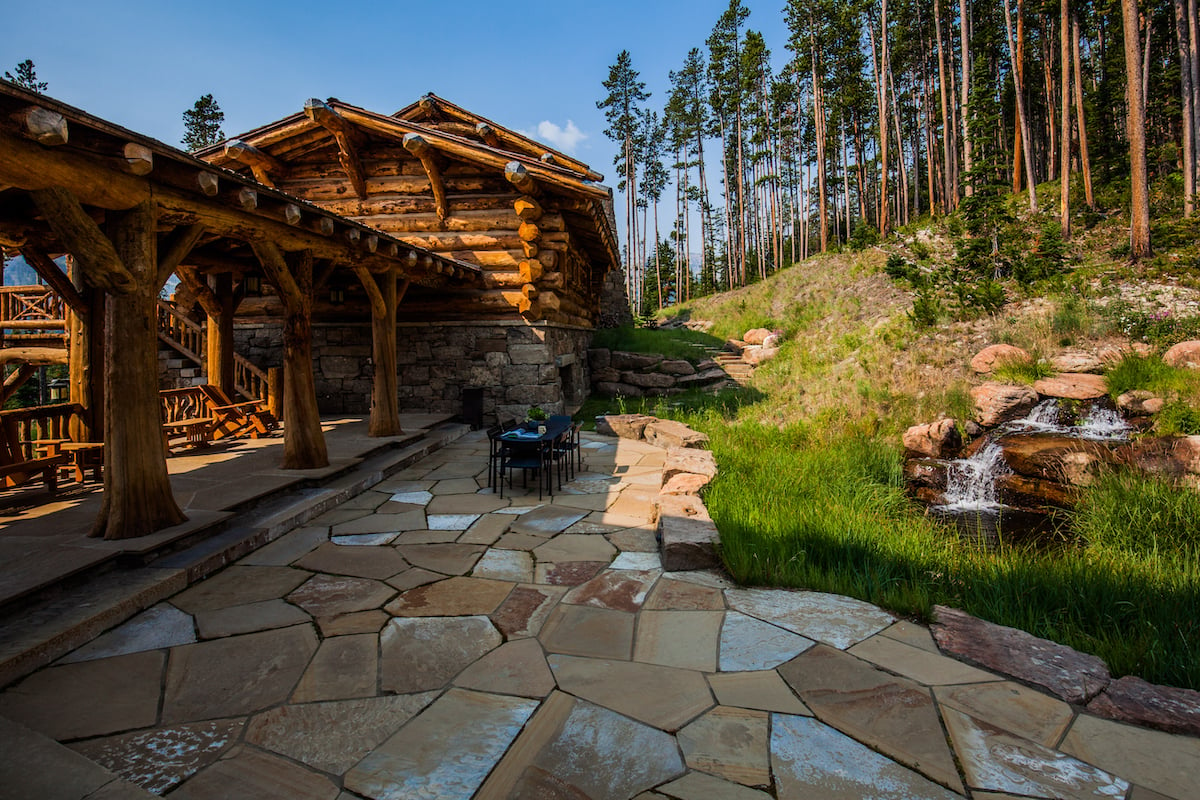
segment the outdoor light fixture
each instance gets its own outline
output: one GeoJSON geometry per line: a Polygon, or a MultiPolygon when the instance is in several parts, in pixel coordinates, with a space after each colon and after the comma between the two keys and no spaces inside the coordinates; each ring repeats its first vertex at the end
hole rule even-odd
{"type": "Polygon", "coordinates": [[[338,285],[333,285],[330,289],[329,300],[332,305],[342,305],[345,301],[345,289],[338,285]]]}
{"type": "Polygon", "coordinates": [[[256,274],[248,274],[243,277],[242,284],[245,296],[260,296],[262,290],[260,277],[256,274]]]}
{"type": "Polygon", "coordinates": [[[58,378],[51,381],[48,386],[50,398],[51,402],[63,402],[68,399],[69,387],[69,381],[65,378],[58,378]]]}

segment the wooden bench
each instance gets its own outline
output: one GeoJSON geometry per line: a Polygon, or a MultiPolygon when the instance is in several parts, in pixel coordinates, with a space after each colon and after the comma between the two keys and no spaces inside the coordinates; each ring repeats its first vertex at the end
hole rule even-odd
{"type": "Polygon", "coordinates": [[[277,429],[278,421],[266,408],[266,402],[262,400],[253,400],[233,403],[228,395],[216,385],[205,384],[197,387],[206,398],[209,412],[215,419],[213,429],[213,438],[217,439],[247,435],[254,439],[268,435],[277,429]]]}
{"type": "Polygon", "coordinates": [[[69,462],[69,456],[55,449],[68,440],[67,434],[71,417],[82,412],[82,406],[66,403],[4,411],[0,411],[0,477],[5,488],[20,486],[40,478],[52,494],[58,489],[58,470],[69,462]]]}

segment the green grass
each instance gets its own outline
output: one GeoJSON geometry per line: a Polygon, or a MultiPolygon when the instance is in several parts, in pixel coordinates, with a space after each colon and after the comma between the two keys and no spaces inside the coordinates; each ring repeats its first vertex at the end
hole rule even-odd
{"type": "Polygon", "coordinates": [[[1130,354],[1124,357],[1105,373],[1110,395],[1115,399],[1121,394],[1133,390],[1147,390],[1159,395],[1179,395],[1200,398],[1200,374],[1193,370],[1181,369],[1169,366],[1158,357],[1142,357],[1130,354]]]}
{"type": "Polygon", "coordinates": [[[695,363],[709,356],[701,346],[721,348],[725,341],[705,333],[684,328],[674,329],[651,329],[623,327],[612,329],[598,329],[593,338],[592,347],[640,353],[658,354],[670,359],[680,359],[695,363]]]}
{"type": "Polygon", "coordinates": [[[1012,360],[999,363],[993,369],[993,378],[998,381],[1012,383],[1031,384],[1038,380],[1052,375],[1054,371],[1046,362],[1036,359],[1029,361],[1016,361],[1012,360]]]}

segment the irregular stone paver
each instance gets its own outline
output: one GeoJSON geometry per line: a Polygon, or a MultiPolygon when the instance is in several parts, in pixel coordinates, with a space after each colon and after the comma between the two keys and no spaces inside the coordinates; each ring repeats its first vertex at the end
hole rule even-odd
{"type": "Polygon", "coordinates": [[[961,783],[929,690],[911,681],[888,674],[838,650],[819,645],[779,668],[780,674],[813,712],[824,722],[898,761],[919,771],[941,784],[960,790],[961,783]]]}
{"type": "Polygon", "coordinates": [[[553,608],[565,592],[565,588],[558,587],[522,585],[514,589],[500,606],[490,615],[493,622],[508,639],[536,636],[549,616],[553,608]]]}
{"type": "Polygon", "coordinates": [[[437,617],[486,615],[496,610],[514,588],[513,583],[476,577],[455,577],[417,587],[406,592],[385,607],[389,614],[400,617],[437,617]]]}
{"type": "Polygon", "coordinates": [[[464,531],[480,518],[480,514],[428,514],[427,519],[427,529],[432,530],[455,531],[464,531]]]}
{"type": "Polygon", "coordinates": [[[524,550],[528,551],[532,550],[548,541],[545,537],[529,534],[519,534],[510,532],[501,536],[495,544],[496,548],[508,550],[524,550]]]}
{"type": "Polygon", "coordinates": [[[534,548],[534,554],[539,562],[576,562],[580,561],[603,562],[606,567],[617,553],[616,548],[601,536],[582,534],[562,534],[534,548]]]}
{"type": "Polygon", "coordinates": [[[677,737],[687,765],[691,768],[748,786],[770,786],[768,726],[767,712],[718,706],[680,730],[677,737]]]}
{"type": "Polygon", "coordinates": [[[385,583],[370,579],[333,575],[317,574],[286,597],[289,602],[299,606],[314,617],[325,618],[378,608],[397,592],[385,583]]]}
{"type": "Polygon", "coordinates": [[[322,637],[329,637],[367,633],[378,633],[391,616],[378,608],[365,611],[353,612],[336,616],[319,618],[316,621],[322,637]]]}
{"type": "Polygon", "coordinates": [[[377,682],[378,636],[367,633],[329,638],[322,642],[292,695],[292,702],[299,703],[375,696],[377,682]]]}
{"type": "MultiPolygon", "coordinates": [[[[151,651],[53,667],[36,673],[0,694],[0,715],[59,740],[66,740],[106,734],[151,726],[156,722],[159,690],[164,656],[163,652],[151,651]]],[[[225,716],[217,713],[207,717],[225,716]]]]}
{"type": "Polygon", "coordinates": [[[154,794],[163,794],[218,758],[240,735],[244,719],[209,721],[133,733],[81,742],[72,745],[73,749],[154,794]]]}
{"type": "Polygon", "coordinates": [[[381,514],[375,513],[353,520],[333,525],[331,531],[332,535],[362,534],[371,533],[397,533],[401,531],[425,528],[424,520],[425,516],[424,511],[419,509],[393,514],[381,514]]]}
{"type": "Polygon", "coordinates": [[[472,571],[473,576],[521,583],[532,581],[534,570],[533,558],[529,553],[518,550],[511,550],[489,549],[475,565],[472,571]]]}
{"type": "Polygon", "coordinates": [[[914,647],[933,653],[940,652],[930,630],[927,627],[904,620],[900,620],[879,634],[914,647]]]}
{"type": "Polygon", "coordinates": [[[957,610],[935,605],[936,622],[932,627],[933,634],[940,648],[946,652],[1046,689],[1067,702],[1085,703],[1101,691],[1109,682],[1110,678],[1106,665],[1098,658],[1012,628],[984,621],[957,610]]]}
{"type": "Polygon", "coordinates": [[[777,795],[780,800],[802,800],[813,797],[831,800],[956,800],[959,796],[870,749],[819,721],[808,717],[773,714],[771,720],[771,766],[776,781],[777,795]]]}
{"type": "Polygon", "coordinates": [[[500,798],[629,798],[644,790],[682,774],[685,768],[673,739],[663,732],[630,720],[604,708],[556,692],[542,706],[476,797],[480,800],[500,798]]]}
{"type": "Polygon", "coordinates": [[[895,618],[871,604],[848,597],[815,592],[756,589],[728,589],[726,596],[732,608],[810,638],[844,650],[893,624],[895,618]]]}
{"type": "Polygon", "coordinates": [[[970,787],[977,789],[1054,798],[1123,797],[1130,784],[1089,764],[1013,735],[952,709],[944,709],[943,717],[970,787]]]}
{"type": "Polygon", "coordinates": [[[215,797],[224,800],[334,800],[339,792],[338,788],[325,777],[278,757],[246,748],[240,751],[235,757],[218,761],[203,770],[173,793],[172,800],[210,800],[215,797]]]}
{"type": "Polygon", "coordinates": [[[483,516],[476,522],[468,528],[466,532],[460,535],[457,541],[464,544],[493,545],[508,529],[511,520],[508,516],[492,513],[483,516]]]}
{"type": "MultiPolygon", "coordinates": [[[[658,547],[656,536],[653,531],[638,529],[626,529],[606,534],[606,538],[622,552],[634,552],[657,553],[658,547]]],[[[589,531],[576,531],[573,526],[566,531],[570,533],[585,533],[589,531]]]]}
{"type": "Polygon", "coordinates": [[[635,618],[633,614],[607,609],[578,606],[557,605],[551,613],[539,637],[547,651],[572,655],[627,660],[631,657],[635,618]]]}
{"type": "Polygon", "coordinates": [[[474,515],[477,519],[480,515],[489,513],[508,505],[509,501],[491,493],[481,494],[472,489],[470,494],[438,495],[426,508],[427,514],[431,516],[448,514],[455,515],[474,515]]]}
{"type": "Polygon", "coordinates": [[[570,590],[563,599],[564,603],[590,606],[629,612],[635,612],[639,610],[659,573],[651,571],[607,570],[591,580],[570,590]]]}
{"type": "Polygon", "coordinates": [[[719,669],[724,672],[764,670],[779,666],[816,645],[812,640],[750,616],[736,612],[727,612],[720,636],[720,654],[719,669]]]}
{"type": "Polygon", "coordinates": [[[1169,732],[1200,736],[1200,692],[1179,688],[1155,685],[1134,676],[1125,676],[1113,682],[1088,705],[1088,710],[1104,717],[1152,727],[1169,732]]]}
{"type": "Polygon", "coordinates": [[[723,705],[777,712],[787,714],[811,716],[812,712],[797,698],[775,670],[727,673],[709,675],[707,679],[718,702],[723,705]]]}
{"type": "Polygon", "coordinates": [[[388,624],[380,635],[382,659],[380,685],[386,692],[409,693],[443,688],[458,673],[501,643],[501,636],[486,616],[466,616],[441,618],[395,618],[388,624]]]}
{"type": "Polygon", "coordinates": [[[345,786],[350,790],[375,800],[434,800],[471,797],[537,707],[537,701],[505,696],[483,694],[452,688],[417,718],[368,755],[345,776],[345,786]]]}
{"type": "Polygon", "coordinates": [[[322,545],[298,561],[297,565],[316,572],[380,580],[386,579],[406,569],[408,565],[394,548],[386,547],[376,547],[368,548],[339,546],[331,542],[322,545]]]}
{"type": "Polygon", "coordinates": [[[58,664],[66,664],[164,648],[195,642],[196,636],[193,618],[170,604],[161,603],[150,608],[59,660],[58,664]]]}
{"type": "Polygon", "coordinates": [[[724,614],[718,611],[643,611],[639,618],[633,657],[635,661],[707,672],[716,672],[719,635],[724,614]]]}
{"type": "Polygon", "coordinates": [[[12,721],[0,717],[0,740],[4,746],[0,760],[0,781],[5,797],[20,800],[28,798],[102,798],[117,783],[115,800],[152,800],[152,796],[134,787],[128,792],[122,790],[131,786],[111,772],[81,755],[12,721]]]}
{"type": "Polygon", "coordinates": [[[374,533],[353,534],[335,535],[331,537],[331,542],[336,545],[343,546],[371,546],[388,544],[397,538],[398,533],[394,532],[374,533]]]}
{"type": "Polygon", "coordinates": [[[425,545],[403,545],[395,547],[412,566],[448,575],[463,575],[469,572],[486,548],[478,545],[452,544],[429,544],[425,545]]]}
{"type": "Polygon", "coordinates": [[[391,501],[401,503],[424,506],[428,504],[433,499],[433,495],[427,490],[418,490],[414,491],[397,491],[391,495],[391,501]]]}
{"type": "Polygon", "coordinates": [[[189,613],[247,604],[260,601],[284,597],[308,578],[310,574],[301,570],[284,567],[266,567],[233,565],[171,598],[171,604],[189,613]]]}
{"type": "Polygon", "coordinates": [[[560,689],[666,731],[674,731],[714,705],[711,693],[702,675],[697,672],[653,665],[559,655],[551,655],[549,662],[560,689]]]}
{"type": "Polygon", "coordinates": [[[401,726],[431,703],[438,695],[433,692],[398,695],[300,705],[291,705],[269,710],[254,717],[247,726],[246,741],[330,773],[340,775],[353,766],[364,756],[397,731],[401,726]]]}
{"type": "Polygon", "coordinates": [[[1119,775],[1123,778],[1177,800],[1191,800],[1200,796],[1200,772],[1195,765],[1200,764],[1200,739],[1167,734],[1159,731],[1149,730],[1081,714],[1077,719],[1060,746],[1061,750],[1089,763],[1119,775]]]}
{"type": "Polygon", "coordinates": [[[961,711],[1001,729],[1050,747],[1056,745],[1075,716],[1072,708],[1058,699],[1011,682],[995,683],[935,688],[935,696],[940,705],[961,711]]]}
{"type": "Polygon", "coordinates": [[[720,590],[674,579],[666,575],[656,583],[643,608],[654,610],[721,610],[725,608],[723,595],[720,590]]]}
{"type": "Polygon", "coordinates": [[[456,686],[490,693],[514,695],[535,698],[546,697],[555,687],[555,679],[548,666],[544,652],[536,640],[531,638],[511,641],[490,652],[463,671],[454,682],[456,686]]]}
{"type": "Polygon", "coordinates": [[[657,552],[621,552],[610,565],[610,569],[617,570],[662,570],[662,563],[661,558],[657,552]]]}
{"type": "Polygon", "coordinates": [[[415,587],[446,579],[446,575],[421,568],[413,568],[388,578],[386,583],[402,591],[406,591],[415,587]]]}
{"type": "Polygon", "coordinates": [[[417,531],[409,531],[399,534],[391,542],[398,545],[422,544],[448,543],[457,541],[462,534],[460,530],[421,530],[417,531]]]}
{"type": "Polygon", "coordinates": [[[310,622],[310,617],[302,610],[279,598],[241,606],[234,606],[195,613],[196,624],[202,639],[210,639],[284,627],[310,622]]]}
{"type": "Polygon", "coordinates": [[[1001,681],[1002,677],[970,666],[954,659],[920,649],[881,635],[877,635],[850,648],[848,652],[872,663],[930,686],[1001,681]]]}
{"type": "Polygon", "coordinates": [[[329,527],[322,525],[312,525],[295,529],[243,558],[239,563],[243,565],[276,566],[286,566],[329,539],[329,527]]]}
{"type": "Polygon", "coordinates": [[[186,722],[219,717],[230,717],[251,713],[282,702],[300,677],[317,648],[317,639],[310,624],[283,629],[226,638],[179,647],[172,650],[168,663],[162,717],[164,723],[186,722]]]}
{"type": "Polygon", "coordinates": [[[663,795],[680,800],[769,800],[771,796],[765,792],[753,789],[699,772],[690,772],[682,778],[658,787],[656,791],[663,795]]]}
{"type": "Polygon", "coordinates": [[[543,506],[518,517],[512,524],[510,529],[516,533],[525,533],[543,536],[552,536],[560,533],[566,528],[582,519],[586,516],[586,512],[570,508],[558,506],[543,506]]]}
{"type": "Polygon", "coordinates": [[[608,566],[608,561],[571,561],[552,563],[543,561],[538,563],[535,570],[535,583],[562,586],[576,586],[587,582],[597,575],[608,566]]]}

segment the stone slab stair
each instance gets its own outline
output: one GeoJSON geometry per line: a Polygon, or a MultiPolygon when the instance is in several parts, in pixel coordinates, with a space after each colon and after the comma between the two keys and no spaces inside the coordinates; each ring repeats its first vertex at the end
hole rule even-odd
{"type": "Polygon", "coordinates": [[[691,343],[691,346],[703,351],[706,357],[711,359],[726,372],[731,381],[740,386],[745,386],[753,375],[754,367],[743,360],[741,354],[742,344],[731,340],[726,342],[724,348],[718,348],[708,345],[691,343]]]}

